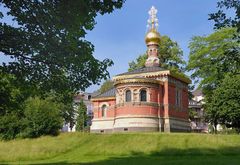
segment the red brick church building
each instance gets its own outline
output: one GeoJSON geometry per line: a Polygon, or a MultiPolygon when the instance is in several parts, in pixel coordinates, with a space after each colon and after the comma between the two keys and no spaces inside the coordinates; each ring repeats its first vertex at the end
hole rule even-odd
{"type": "Polygon", "coordinates": [[[153,6],[149,12],[150,17],[149,21],[150,27],[148,32],[145,37],[145,41],[147,46],[147,52],[148,58],[145,64],[145,67],[117,75],[113,77],[114,87],[108,91],[93,98],[92,97],[93,107],[94,105],[93,112],[94,116],[92,121],[91,132],[112,132],[135,131],[148,131],[171,132],[179,131],[183,132],[190,131],[190,124],[188,118],[188,85],[191,81],[184,76],[174,73],[169,70],[159,67],[160,66],[158,57],[159,45],[161,37],[157,30],[157,25],[158,27],[156,16],[157,11],[153,6]]]}

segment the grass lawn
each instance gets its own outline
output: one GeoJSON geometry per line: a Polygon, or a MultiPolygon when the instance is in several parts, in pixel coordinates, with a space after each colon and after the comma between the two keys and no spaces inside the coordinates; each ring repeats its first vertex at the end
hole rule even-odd
{"type": "Polygon", "coordinates": [[[64,133],[56,137],[43,137],[35,139],[28,139],[8,141],[9,142],[0,141],[0,164],[79,164],[88,165],[93,164],[100,165],[111,164],[122,165],[135,164],[139,165],[144,164],[155,165],[153,164],[165,165],[169,164],[178,165],[182,164],[187,165],[191,164],[198,165],[212,165],[240,165],[240,135],[218,135],[173,133],[169,134],[161,133],[140,133],[118,134],[94,134],[72,133],[64,133]]]}

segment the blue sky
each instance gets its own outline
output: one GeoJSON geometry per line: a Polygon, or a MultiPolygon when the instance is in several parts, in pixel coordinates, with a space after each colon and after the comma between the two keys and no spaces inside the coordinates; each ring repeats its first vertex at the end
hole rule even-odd
{"type": "MultiPolygon", "coordinates": [[[[146,51],[146,46],[144,42],[144,37],[146,33],[146,28],[148,16],[148,12],[151,6],[155,6],[158,11],[157,16],[159,20],[159,31],[161,35],[167,35],[179,44],[184,53],[184,59],[188,60],[189,49],[188,48],[188,43],[193,36],[200,35],[207,35],[213,32],[213,21],[208,21],[208,14],[217,11],[216,4],[217,6],[217,0],[126,0],[123,6],[120,10],[116,10],[110,14],[96,16],[96,24],[93,30],[88,32],[86,39],[95,45],[94,57],[100,60],[107,58],[114,60],[114,66],[108,69],[111,77],[117,74],[127,71],[129,62],[135,59],[146,51]]],[[[99,88],[96,84],[87,89],[87,91],[91,92],[99,88]]],[[[7,60],[6,57],[0,56],[0,62],[7,60]]],[[[5,10],[1,7],[0,5],[0,10],[5,10]]]]}
{"type": "MultiPolygon", "coordinates": [[[[161,35],[167,35],[179,44],[184,53],[184,59],[188,60],[189,49],[188,48],[188,44],[192,37],[198,35],[207,35],[213,32],[213,21],[208,21],[208,14],[217,11],[216,4],[217,6],[217,0],[127,0],[120,10],[116,10],[112,13],[107,15],[97,17],[96,20],[97,23],[94,29],[87,34],[87,39],[95,45],[95,49],[94,56],[98,59],[102,60],[105,58],[111,58],[114,62],[114,66],[109,69],[111,77],[117,74],[127,71],[129,62],[135,59],[146,51],[146,46],[144,42],[144,37],[146,32],[146,28],[148,16],[148,12],[152,5],[156,7],[158,11],[157,15],[159,20],[159,31],[161,35]]],[[[95,85],[87,89],[87,91],[91,92],[99,88],[95,85]]]]}

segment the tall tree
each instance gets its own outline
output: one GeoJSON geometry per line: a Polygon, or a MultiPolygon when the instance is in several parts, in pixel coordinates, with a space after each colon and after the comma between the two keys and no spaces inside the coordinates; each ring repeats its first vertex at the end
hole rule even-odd
{"type": "MultiPolygon", "coordinates": [[[[159,45],[159,55],[158,55],[160,62],[160,66],[164,68],[179,71],[183,71],[186,63],[182,58],[183,56],[183,52],[177,43],[177,42],[172,41],[168,36],[162,36],[159,45]]],[[[147,54],[142,54],[144,55],[140,55],[136,60],[129,63],[129,71],[139,68],[144,67],[146,59],[147,59],[147,54]]]]}
{"type": "MultiPolygon", "coordinates": [[[[190,50],[189,61],[187,67],[188,71],[192,71],[193,72],[191,76],[197,82],[199,82],[205,96],[205,106],[204,104],[205,112],[205,119],[213,125],[216,133],[216,127],[218,123],[225,124],[226,120],[222,120],[222,115],[227,107],[220,108],[220,104],[218,105],[216,104],[215,93],[218,99],[222,99],[218,102],[226,101],[230,101],[228,97],[224,98],[217,96],[218,95],[214,90],[224,90],[223,88],[228,88],[226,84],[224,87],[221,85],[225,79],[227,74],[231,74],[233,78],[240,73],[240,57],[239,50],[240,46],[238,41],[234,36],[238,34],[236,28],[223,28],[207,36],[200,37],[200,36],[193,37],[189,45],[190,50]]],[[[232,97],[232,102],[238,102],[240,101],[238,97],[232,97]]],[[[230,105],[232,104],[226,102],[226,104],[229,104],[228,109],[234,111],[230,105]]],[[[239,90],[237,87],[235,90],[239,90]]],[[[228,81],[230,80],[228,77],[228,81]]]]}
{"type": "Polygon", "coordinates": [[[215,90],[214,91],[212,97],[212,101],[208,104],[208,108],[207,115],[217,114],[219,122],[227,126],[228,127],[236,128],[239,133],[240,131],[240,91],[239,93],[240,87],[240,75],[237,75],[227,74],[223,80],[220,86],[215,90]],[[212,113],[212,111],[216,111],[216,113],[212,113]]]}
{"type": "Polygon", "coordinates": [[[70,130],[72,131],[73,128],[76,123],[76,112],[74,108],[73,103],[70,102],[70,103],[65,104],[62,109],[61,113],[63,118],[64,118],[65,122],[65,123],[69,123],[70,130]]]}
{"type": "Polygon", "coordinates": [[[95,17],[99,14],[111,13],[115,8],[121,8],[124,0],[119,0],[115,1],[107,0],[102,1],[98,0],[81,0],[77,1],[71,0],[35,1],[30,1],[26,0],[16,1],[0,0],[0,5],[3,5],[9,11],[6,13],[0,12],[0,18],[8,16],[13,19],[15,25],[4,22],[0,22],[0,51],[3,56],[8,56],[14,59],[14,62],[4,63],[1,66],[5,72],[14,74],[19,81],[26,81],[33,85],[41,91],[48,91],[52,89],[59,92],[66,90],[74,91],[83,90],[92,84],[99,83],[102,78],[107,78],[109,74],[106,68],[113,64],[112,60],[107,59],[100,61],[93,57],[94,46],[88,41],[84,39],[86,33],[94,28],[95,23],[95,17]]]}
{"type": "MultiPolygon", "coordinates": [[[[19,117],[23,117],[23,112],[14,107],[16,102],[21,107],[25,99],[30,96],[40,95],[40,99],[47,98],[49,93],[53,93],[56,97],[53,100],[66,106],[72,104],[72,99],[73,93],[78,90],[83,90],[93,84],[99,83],[103,78],[106,79],[109,75],[107,68],[114,63],[109,59],[101,61],[95,59],[93,55],[94,47],[89,41],[85,40],[86,33],[93,29],[95,24],[95,16],[110,13],[114,10],[122,7],[124,0],[119,0],[115,1],[109,0],[87,0],[89,1],[82,0],[76,1],[72,0],[32,1],[25,0],[17,1],[0,0],[0,5],[5,7],[7,13],[0,11],[0,52],[1,56],[7,56],[14,59],[8,63],[4,62],[0,65],[1,74],[5,75],[9,74],[11,76],[0,76],[0,83],[5,84],[4,88],[1,92],[0,101],[5,101],[3,106],[0,106],[1,110],[3,109],[4,113],[1,112],[0,123],[0,134],[7,135],[10,129],[13,132],[10,138],[14,138],[21,128],[19,117]],[[3,22],[11,18],[13,23],[3,22]],[[21,100],[14,98],[18,98],[20,92],[21,100]],[[7,87],[15,86],[11,89],[7,87]],[[1,19],[6,17],[8,19],[1,19]]],[[[73,120],[73,108],[61,108],[63,115],[66,121],[73,120]]]]}
{"type": "Polygon", "coordinates": [[[193,72],[191,76],[196,82],[200,80],[200,85],[205,91],[205,93],[217,88],[221,82],[227,72],[235,73],[239,73],[240,67],[239,44],[236,39],[233,39],[233,36],[237,34],[236,29],[234,28],[226,28],[219,30],[210,35],[201,37],[202,36],[197,36],[193,37],[189,45],[190,51],[189,59],[187,67],[187,70],[193,72]],[[229,54],[225,54],[227,50],[232,51],[236,49],[234,48],[238,48],[235,53],[229,54]]]}
{"type": "Polygon", "coordinates": [[[238,97],[232,97],[231,95],[231,99],[228,99],[233,87],[237,92],[240,88],[235,85],[226,83],[226,81],[232,81],[231,79],[237,79],[240,72],[240,37],[239,33],[240,29],[240,0],[222,0],[217,3],[218,11],[214,13],[209,14],[209,20],[213,20],[215,22],[214,29],[217,29],[218,31],[206,37],[194,37],[190,44],[190,57],[188,67],[187,65],[188,70],[194,71],[192,77],[200,80],[200,86],[202,86],[205,97],[205,102],[206,120],[213,124],[216,132],[216,127],[218,123],[229,124],[229,122],[234,123],[240,119],[235,117],[239,115],[239,114],[232,118],[232,115],[230,115],[232,120],[223,116],[229,116],[226,112],[226,108],[228,108],[228,113],[231,114],[231,112],[236,113],[235,107],[237,106],[231,103],[236,103],[240,101],[238,97]],[[226,12],[230,9],[235,12],[235,16],[229,17],[226,12]],[[227,95],[221,95],[220,93],[226,90],[227,95]],[[231,78],[227,76],[231,74],[231,78]]]}
{"type": "Polygon", "coordinates": [[[78,106],[77,113],[76,126],[76,130],[79,131],[84,131],[87,124],[88,117],[87,114],[87,108],[83,101],[84,100],[81,100],[78,106]]]}

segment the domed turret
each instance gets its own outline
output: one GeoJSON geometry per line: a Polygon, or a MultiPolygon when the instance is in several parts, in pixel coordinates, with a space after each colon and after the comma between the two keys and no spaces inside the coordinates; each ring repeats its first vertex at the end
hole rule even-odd
{"type": "Polygon", "coordinates": [[[152,6],[149,12],[149,16],[148,23],[147,27],[151,27],[150,28],[147,33],[145,37],[145,41],[148,48],[147,53],[148,57],[145,63],[145,67],[152,67],[159,66],[159,57],[158,59],[159,47],[160,39],[161,39],[160,35],[157,30],[158,26],[158,20],[156,15],[157,13],[157,8],[156,10],[154,6],[152,6]]]}

